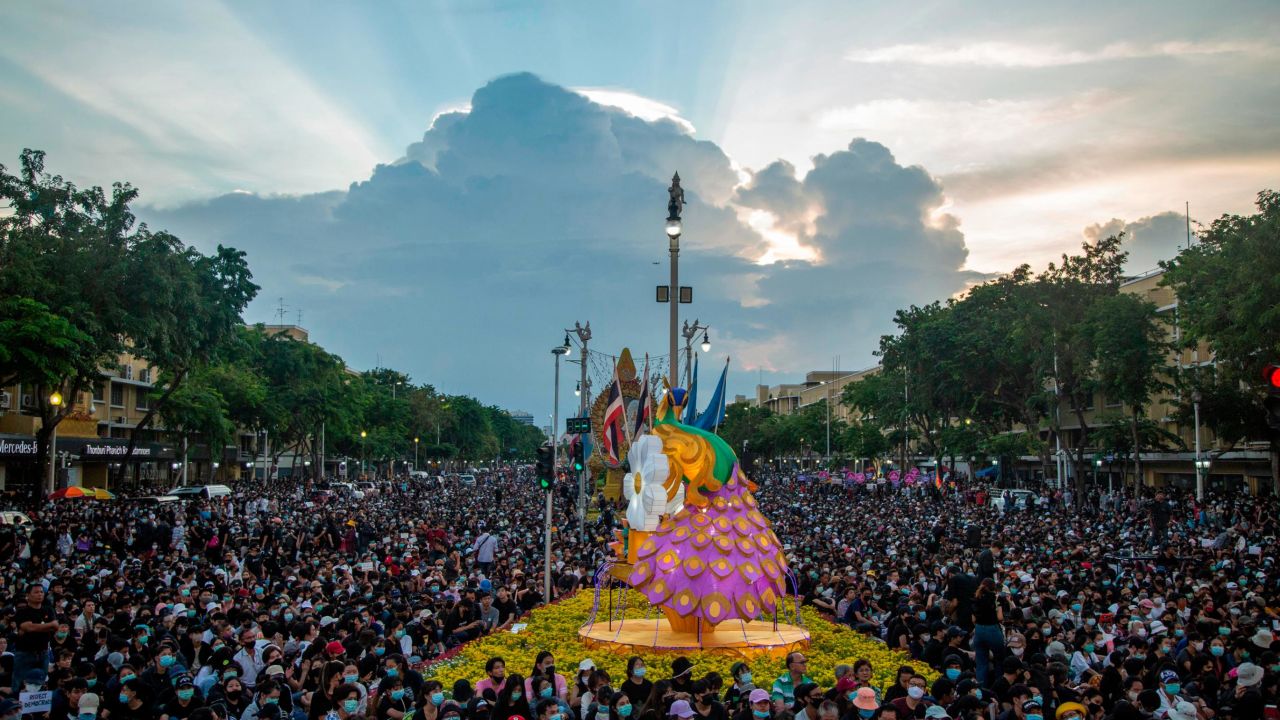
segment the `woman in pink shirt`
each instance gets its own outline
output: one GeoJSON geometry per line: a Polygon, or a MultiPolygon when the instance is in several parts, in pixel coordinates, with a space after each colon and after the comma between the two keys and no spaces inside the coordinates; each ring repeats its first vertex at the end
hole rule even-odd
{"type": "Polygon", "coordinates": [[[551,652],[545,650],[538,653],[531,675],[525,682],[525,695],[532,704],[543,698],[534,697],[533,686],[535,676],[543,676],[554,679],[554,695],[564,702],[570,702],[567,683],[564,676],[555,672],[554,658],[551,652]]]}

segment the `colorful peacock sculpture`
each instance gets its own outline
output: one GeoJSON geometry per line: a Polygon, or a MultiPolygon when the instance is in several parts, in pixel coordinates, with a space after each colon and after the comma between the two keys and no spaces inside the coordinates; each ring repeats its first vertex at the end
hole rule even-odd
{"type": "Polygon", "coordinates": [[[627,526],[613,547],[620,558],[631,564],[626,582],[644,594],[651,604],[661,607],[675,632],[713,632],[716,625],[730,619],[750,620],[772,615],[786,588],[786,560],[777,538],[752,495],[757,486],[744,475],[730,446],[717,435],[679,422],[685,399],[684,389],[676,388],[666,391],[657,409],[652,433],[634,438],[627,458],[633,471],[624,478],[623,489],[628,501],[627,526]]]}

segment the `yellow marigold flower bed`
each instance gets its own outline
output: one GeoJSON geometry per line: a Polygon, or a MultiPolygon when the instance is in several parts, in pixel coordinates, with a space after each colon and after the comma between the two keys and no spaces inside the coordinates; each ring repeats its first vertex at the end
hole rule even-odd
{"type": "MultiPolygon", "coordinates": [[[[424,669],[425,677],[439,680],[448,691],[456,680],[465,679],[473,685],[485,676],[484,667],[488,657],[499,656],[505,660],[508,674],[517,672],[527,677],[538,652],[547,650],[554,654],[557,667],[570,679],[575,673],[579,661],[588,657],[609,672],[615,686],[624,680],[627,659],[633,654],[639,655],[651,670],[649,677],[654,680],[667,677],[671,661],[683,654],[695,664],[694,677],[701,677],[712,671],[718,672],[728,685],[731,681],[730,667],[742,658],[731,652],[677,651],[633,651],[621,647],[617,653],[585,648],[577,631],[590,617],[595,591],[583,590],[555,604],[535,610],[522,621],[529,625],[519,633],[498,632],[464,645],[456,655],[424,669]]],[[[812,637],[807,652],[809,675],[825,688],[834,685],[834,667],[839,664],[850,664],[859,659],[869,659],[873,668],[873,684],[883,690],[894,683],[898,666],[909,665],[933,682],[939,673],[902,652],[889,649],[884,643],[827,620],[810,607],[802,607],[803,622],[812,637]]],[[[757,684],[765,687],[784,672],[784,658],[762,655],[747,660],[757,684]]],[[[633,591],[626,617],[653,617],[656,613],[633,591]]]]}

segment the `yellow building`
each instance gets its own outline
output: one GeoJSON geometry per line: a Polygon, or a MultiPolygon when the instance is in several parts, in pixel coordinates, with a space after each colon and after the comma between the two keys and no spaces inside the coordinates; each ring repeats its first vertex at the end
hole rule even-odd
{"type": "MultiPolygon", "coordinates": [[[[188,484],[232,482],[251,471],[257,437],[247,431],[238,434],[236,447],[210,449],[195,438],[186,442],[167,431],[157,416],[141,434],[132,452],[127,452],[129,440],[150,408],[158,372],[140,359],[123,353],[114,366],[103,369],[103,379],[90,390],[66,401],[74,403],[72,412],[57,425],[56,447],[59,466],[57,486],[108,487],[110,472],[127,464],[125,484],[133,484],[135,474],[140,485],[168,487],[179,483],[185,457],[188,484]]],[[[35,444],[35,436],[43,423],[36,413],[38,387],[15,385],[0,389],[0,492],[13,491],[16,487],[45,482],[35,444]]],[[[310,342],[307,330],[295,325],[266,325],[267,333],[282,333],[302,342],[310,342]]]]}
{"type": "Polygon", "coordinates": [[[807,372],[803,383],[777,385],[773,386],[757,385],[755,397],[748,400],[752,406],[765,407],[776,414],[789,415],[811,405],[827,400],[832,408],[832,418],[847,421],[852,417],[850,409],[839,401],[846,387],[880,371],[879,365],[870,368],[854,371],[839,371],[823,370],[807,372]]]}

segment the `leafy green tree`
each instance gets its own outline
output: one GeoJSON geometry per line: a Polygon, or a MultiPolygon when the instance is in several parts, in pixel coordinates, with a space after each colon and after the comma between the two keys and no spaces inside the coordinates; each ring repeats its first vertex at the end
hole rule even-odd
{"type": "Polygon", "coordinates": [[[1087,443],[1090,427],[1085,408],[1091,407],[1100,383],[1097,358],[1099,337],[1091,321],[1098,303],[1117,294],[1123,277],[1122,269],[1126,254],[1121,249],[1123,237],[1118,235],[1083,245],[1080,255],[1063,255],[1060,263],[1052,263],[1037,279],[1038,293],[1052,331],[1053,366],[1052,373],[1056,395],[1075,417],[1080,432],[1063,434],[1058,412],[1046,412],[1045,417],[1051,428],[1065,440],[1064,446],[1075,467],[1076,497],[1079,502],[1083,499],[1088,467],[1087,443]]]}
{"type": "Polygon", "coordinates": [[[81,361],[81,355],[91,341],[90,337],[65,318],[53,313],[43,304],[27,297],[0,299],[0,387],[17,383],[50,386],[75,373],[81,361]]]}
{"type": "MultiPolygon", "coordinates": [[[[1179,299],[1180,340],[1185,348],[1206,343],[1214,356],[1221,383],[1233,383],[1245,388],[1251,400],[1245,406],[1254,406],[1266,392],[1261,377],[1262,367],[1280,357],[1280,268],[1280,193],[1267,189],[1258,194],[1256,205],[1258,212],[1250,215],[1223,215],[1200,235],[1199,242],[1162,265],[1166,272],[1162,282],[1174,289],[1179,299]]],[[[1280,431],[1268,427],[1257,439],[1265,439],[1270,447],[1273,493],[1280,494],[1280,431]]]]}
{"type": "Polygon", "coordinates": [[[1093,348],[1099,388],[1109,400],[1119,402],[1129,409],[1130,449],[1134,464],[1135,482],[1140,484],[1143,475],[1141,457],[1152,429],[1160,429],[1145,418],[1145,408],[1155,393],[1168,386],[1162,377],[1168,346],[1163,337],[1164,331],[1154,305],[1132,294],[1119,293],[1099,300],[1088,310],[1084,330],[1093,348]]]}
{"type": "Polygon", "coordinates": [[[725,412],[725,419],[719,429],[720,436],[737,452],[741,454],[745,449],[759,457],[774,457],[776,449],[772,442],[773,438],[767,433],[766,425],[773,416],[772,411],[765,407],[742,402],[728,405],[725,412]]]}

